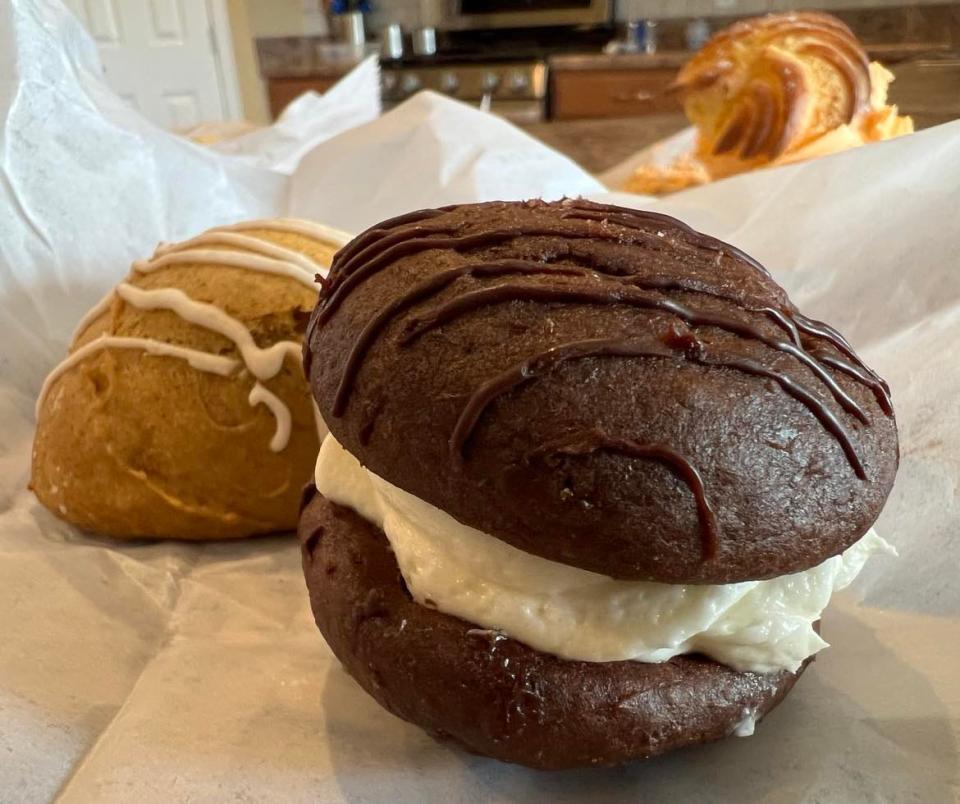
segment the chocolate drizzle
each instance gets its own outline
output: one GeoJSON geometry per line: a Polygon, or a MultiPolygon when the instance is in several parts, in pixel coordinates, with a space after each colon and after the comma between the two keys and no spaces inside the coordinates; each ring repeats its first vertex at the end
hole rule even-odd
{"type": "Polygon", "coordinates": [[[756,361],[745,358],[739,358],[731,360],[715,361],[707,360],[697,361],[703,364],[733,369],[772,380],[780,385],[783,390],[804,404],[839,443],[858,478],[862,480],[867,480],[866,471],[858,455],[850,435],[837,417],[820,399],[806,388],[783,373],[766,368],[756,361]]]}
{"type": "Polygon", "coordinates": [[[391,248],[397,244],[415,242],[417,237],[428,237],[432,235],[452,235],[460,229],[460,225],[417,225],[411,227],[387,233],[371,242],[367,246],[348,255],[337,261],[336,268],[336,273],[332,275],[331,291],[335,289],[353,274],[360,267],[366,268],[371,261],[391,252],[391,248]]]}
{"type": "Polygon", "coordinates": [[[799,330],[807,334],[814,335],[830,342],[833,346],[846,355],[862,370],[872,377],[883,389],[889,393],[889,387],[886,382],[864,364],[848,341],[835,329],[826,323],[809,318],[797,312],[793,313],[793,319],[799,330]]]}
{"type": "Polygon", "coordinates": [[[566,199],[563,203],[564,210],[560,217],[567,219],[580,219],[604,221],[608,220],[631,229],[646,231],[644,224],[648,225],[652,224],[681,230],[685,233],[700,236],[697,232],[684,222],[674,217],[661,213],[593,202],[582,198],[566,199]],[[614,220],[619,217],[624,221],[614,220]]]}
{"type": "Polygon", "coordinates": [[[517,260],[502,260],[461,265],[438,273],[416,285],[370,319],[354,343],[345,363],[332,408],[332,415],[338,417],[343,414],[354,382],[365,355],[382,330],[395,318],[414,305],[440,292],[458,279],[465,276],[480,277],[498,276],[512,274],[529,274],[584,275],[585,271],[575,268],[556,267],[517,260]]]}
{"type": "Polygon", "coordinates": [[[637,342],[621,339],[592,339],[562,344],[525,359],[475,389],[463,409],[457,421],[449,442],[451,457],[457,463],[462,461],[466,444],[484,412],[495,399],[547,373],[563,362],[591,357],[610,356],[633,357],[669,357],[675,353],[666,345],[650,342],[637,342]]]}
{"type": "Polygon", "coordinates": [[[893,410],[889,388],[885,382],[862,364],[851,363],[822,351],[813,351],[810,355],[823,364],[843,372],[871,388],[880,407],[886,416],[892,416],[893,410]]]}
{"type": "Polygon", "coordinates": [[[457,251],[487,247],[521,237],[548,237],[564,239],[591,239],[620,240],[619,236],[612,232],[572,232],[557,228],[538,226],[520,226],[497,230],[447,237],[410,237],[410,235],[426,234],[453,235],[459,226],[429,228],[415,227],[388,235],[344,260],[335,260],[331,275],[331,283],[323,297],[314,320],[316,326],[322,326],[331,318],[345,298],[361,284],[399,259],[433,249],[451,249],[457,251]]]}
{"type": "MultiPolygon", "coordinates": [[[[372,344],[389,323],[408,309],[439,293],[461,276],[488,277],[512,274],[534,274],[572,276],[588,276],[590,272],[600,273],[629,285],[647,290],[699,293],[736,304],[737,300],[728,295],[694,284],[688,280],[661,276],[647,277],[609,273],[603,270],[603,264],[591,262],[583,268],[575,266],[555,265],[517,260],[502,260],[486,262],[470,263],[443,271],[419,283],[374,316],[363,329],[349,352],[335,396],[331,415],[338,417],[343,415],[363,359],[372,344]]],[[[791,319],[781,312],[772,308],[750,310],[766,313],[786,331],[797,346],[802,348],[799,334],[791,319]]]]}
{"type": "Polygon", "coordinates": [[[411,318],[400,341],[401,345],[408,345],[427,332],[464,314],[482,307],[514,301],[529,301],[543,303],[575,303],[599,305],[624,305],[669,313],[694,326],[713,326],[748,339],[756,340],[774,349],[790,354],[810,369],[823,383],[843,408],[867,425],[869,420],[862,408],[846,393],[817,361],[801,348],[792,343],[770,337],[754,325],[722,315],[692,310],[675,301],[639,293],[628,287],[583,288],[579,287],[512,284],[502,284],[462,294],[441,305],[421,319],[411,318]]]}
{"type": "Polygon", "coordinates": [[[536,454],[585,456],[600,451],[612,452],[629,457],[655,461],[663,465],[688,486],[694,497],[697,510],[702,550],[701,556],[703,561],[708,561],[716,557],[719,548],[720,530],[715,513],[708,499],[703,481],[698,471],[685,457],[668,445],[653,443],[642,443],[633,440],[612,438],[599,432],[592,432],[579,435],[567,443],[557,443],[546,446],[536,454]]]}
{"type": "Polygon", "coordinates": [[[381,239],[391,231],[411,223],[419,223],[442,215],[448,208],[440,208],[415,211],[398,216],[383,222],[361,234],[337,252],[334,262],[339,263],[350,260],[353,256],[372,243],[381,239]]]}
{"type": "MultiPolygon", "coordinates": [[[[338,252],[318,312],[311,323],[311,331],[327,322],[346,297],[360,284],[396,260],[427,250],[449,248],[457,251],[493,245],[506,240],[526,236],[556,237],[566,239],[599,239],[621,241],[622,237],[615,232],[594,229],[582,232],[573,232],[549,227],[523,226],[446,238],[442,237],[430,238],[429,235],[452,235],[460,229],[460,225],[440,226],[403,226],[435,218],[445,210],[422,210],[396,218],[364,233],[338,252]]],[[[698,233],[677,219],[659,213],[644,212],[577,199],[565,201],[561,219],[608,221],[644,235],[648,234],[646,226],[655,224],[678,230],[694,238],[692,245],[736,257],[768,275],[764,267],[742,251],[707,235],[698,233]]]]}
{"type": "MultiPolygon", "coordinates": [[[[461,244],[464,238],[458,237],[442,237],[456,231],[457,227],[436,227],[428,230],[423,227],[415,227],[415,233],[405,230],[388,235],[373,243],[350,260],[336,265],[331,272],[332,282],[322,300],[315,319],[318,326],[323,326],[336,311],[344,299],[359,285],[397,260],[426,250],[448,248],[461,244]],[[437,237],[410,237],[411,234],[420,235],[442,235],[437,237]],[[369,258],[367,262],[360,263],[358,258],[362,255],[369,258]]],[[[484,233],[479,236],[482,242],[486,242],[484,233]]]]}
{"type": "MultiPolygon", "coordinates": [[[[888,386],[860,360],[848,342],[832,327],[799,314],[785,298],[772,295],[769,279],[761,283],[750,301],[749,285],[716,286],[711,273],[725,270],[722,260],[727,257],[769,277],[765,267],[735,247],[698,232],[670,216],[570,199],[561,204],[558,217],[568,224],[529,223],[471,232],[471,222],[459,216],[454,224],[435,219],[448,210],[427,210],[396,218],[364,233],[338,253],[321,303],[311,322],[311,329],[327,323],[354,289],[398,260],[435,249],[461,253],[493,247],[521,237],[555,238],[561,244],[547,246],[534,259],[503,259],[486,254],[428,275],[371,315],[348,351],[331,405],[332,416],[343,416],[369,349],[397,319],[408,316],[391,341],[398,348],[409,348],[427,333],[484,307],[513,303],[619,306],[664,314],[668,320],[645,325],[661,327],[661,333],[644,338],[635,331],[621,336],[564,342],[529,356],[472,389],[448,438],[451,460],[462,466],[469,442],[485,413],[497,399],[550,373],[563,362],[592,358],[671,359],[714,369],[740,372],[770,381],[803,405],[836,440],[857,478],[866,479],[866,470],[840,411],[835,412],[830,399],[862,425],[871,425],[865,408],[839,384],[829,368],[871,390],[884,414],[893,415],[888,386]],[[821,386],[816,391],[786,372],[788,360],[769,366],[745,354],[725,355],[739,340],[760,344],[803,365],[821,386]],[[601,253],[576,242],[604,241],[637,247],[637,252],[601,253]],[[737,337],[723,340],[722,349],[700,339],[700,328],[716,328],[737,337]],[[645,250],[663,273],[643,275],[648,265],[639,249],[645,250]],[[410,311],[449,289],[446,298],[423,310],[410,311]],[[483,280],[514,275],[524,279],[485,285],[483,280]],[[717,301],[749,316],[726,314],[717,301]],[[675,294],[691,294],[679,302],[675,294]]],[[[589,432],[555,448],[558,454],[585,455],[602,450],[660,462],[687,484],[696,499],[705,559],[717,554],[720,534],[701,476],[687,458],[670,446],[589,432]]],[[[365,444],[373,424],[361,430],[365,444]]]]}
{"type": "Polygon", "coordinates": [[[563,214],[563,218],[596,220],[604,222],[610,222],[625,228],[642,231],[651,223],[662,225],[679,230],[685,234],[692,237],[692,241],[684,240],[686,244],[705,249],[715,253],[720,257],[728,255],[744,262],[769,277],[769,272],[761,263],[735,246],[703,233],[696,231],[678,219],[664,214],[590,202],[583,199],[566,201],[567,211],[563,214]]]}
{"type": "Polygon", "coordinates": [[[788,333],[792,342],[798,347],[802,348],[803,344],[797,327],[794,319],[779,310],[772,308],[764,308],[763,311],[779,325],[782,329],[788,333]]]}
{"type": "MultiPolygon", "coordinates": [[[[388,235],[390,231],[412,223],[417,223],[437,217],[450,209],[449,206],[436,209],[418,210],[389,219],[362,233],[348,243],[335,254],[330,274],[322,285],[320,296],[321,302],[329,295],[335,282],[334,269],[350,260],[359,252],[388,235]]],[[[309,322],[305,335],[305,343],[309,344],[318,325],[318,317],[316,309],[309,322]]],[[[305,374],[309,378],[309,360],[304,359],[305,374]]]]}
{"type": "Polygon", "coordinates": [[[808,389],[781,372],[769,369],[749,358],[717,358],[709,355],[704,344],[690,332],[670,328],[664,334],[660,342],[638,341],[627,339],[593,339],[562,344],[526,359],[475,389],[459,416],[450,439],[450,455],[456,463],[462,460],[465,446],[486,409],[498,397],[541,376],[565,361],[604,356],[661,358],[676,356],[704,366],[729,369],[773,380],[788,394],[804,404],[839,443],[858,478],[866,479],[865,470],[857,454],[850,434],[825,403],[808,389]]]}
{"type": "Polygon", "coordinates": [[[871,388],[882,410],[888,417],[894,415],[889,385],[877,374],[864,363],[850,344],[838,331],[826,323],[812,319],[795,312],[792,318],[799,330],[809,335],[813,335],[828,341],[835,348],[849,358],[850,362],[830,355],[822,350],[813,351],[813,356],[821,362],[845,373],[871,388]]]}

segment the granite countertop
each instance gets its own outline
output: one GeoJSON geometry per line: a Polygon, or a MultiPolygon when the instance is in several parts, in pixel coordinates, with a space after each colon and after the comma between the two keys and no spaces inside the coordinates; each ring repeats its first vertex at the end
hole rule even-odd
{"type": "Polygon", "coordinates": [[[684,115],[678,112],[672,112],[628,118],[551,121],[522,125],[524,130],[572,159],[592,173],[600,173],[621,162],[639,150],[668,136],[689,125],[684,115]]]}
{"type": "Polygon", "coordinates": [[[336,79],[344,75],[360,63],[365,57],[379,52],[378,45],[370,43],[357,47],[316,37],[275,37],[256,39],[260,75],[267,79],[310,78],[336,79]]]}
{"type": "MultiPolygon", "coordinates": [[[[360,51],[349,46],[305,37],[286,37],[257,40],[261,74],[268,79],[315,77],[320,78],[337,78],[347,73],[366,56],[377,52],[377,48],[370,44],[360,51]]],[[[564,71],[670,69],[677,70],[692,56],[690,51],[666,50],[652,54],[640,53],[609,54],[599,53],[564,54],[548,57],[547,62],[551,70],[564,71]]],[[[951,45],[943,43],[892,43],[872,45],[866,47],[871,58],[889,64],[930,56],[937,56],[949,50],[951,45]]]]}
{"type": "MultiPolygon", "coordinates": [[[[693,54],[689,51],[674,51],[657,52],[652,54],[640,53],[607,54],[599,53],[568,54],[553,56],[548,59],[548,64],[552,70],[628,70],[651,69],[679,69],[693,54]]],[[[950,50],[952,46],[948,43],[891,43],[867,45],[866,49],[871,59],[887,63],[895,63],[910,59],[938,55],[950,50]]]]}

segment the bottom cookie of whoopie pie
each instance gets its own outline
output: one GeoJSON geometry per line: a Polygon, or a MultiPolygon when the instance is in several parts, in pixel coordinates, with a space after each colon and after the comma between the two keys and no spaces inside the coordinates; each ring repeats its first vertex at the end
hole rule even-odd
{"type": "Polygon", "coordinates": [[[680,747],[752,732],[753,725],[782,700],[810,660],[795,673],[758,674],[738,671],[701,656],[679,656],[663,663],[570,661],[532,649],[525,644],[414,602],[409,594],[384,533],[351,510],[332,504],[314,491],[307,494],[299,528],[303,565],[313,613],[320,631],[349,674],[387,710],[437,736],[449,738],[475,753],[540,769],[609,766],[652,757],[680,747]]]}

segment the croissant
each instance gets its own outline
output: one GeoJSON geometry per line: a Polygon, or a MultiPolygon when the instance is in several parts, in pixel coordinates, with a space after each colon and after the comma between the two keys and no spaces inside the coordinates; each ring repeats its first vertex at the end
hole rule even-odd
{"type": "Polygon", "coordinates": [[[814,12],[773,15],[752,19],[734,25],[714,37],[681,71],[676,83],[685,93],[685,112],[700,131],[698,154],[716,177],[770,161],[800,147],[842,125],[849,123],[869,106],[871,89],[869,59],[848,27],[830,15],[814,12]]]}
{"type": "Polygon", "coordinates": [[[697,129],[696,151],[683,157],[702,169],[692,172],[687,163],[637,171],[625,188],[635,192],[663,193],[763,166],[803,160],[913,131],[912,119],[898,115],[897,107],[886,105],[887,86],[894,77],[879,64],[871,62],[850,29],[837,18],[817,11],[766,15],[739,22],[717,33],[680,71],[674,86],[684,94],[684,112],[697,129]]]}

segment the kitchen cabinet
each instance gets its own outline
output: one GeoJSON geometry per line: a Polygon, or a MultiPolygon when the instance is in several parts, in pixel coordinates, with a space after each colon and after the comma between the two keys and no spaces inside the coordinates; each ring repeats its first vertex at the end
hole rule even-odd
{"type": "Polygon", "coordinates": [[[682,109],[681,97],[671,89],[678,69],[689,55],[680,53],[666,53],[613,56],[597,54],[554,57],[550,62],[550,119],[565,120],[588,118],[619,118],[676,112],[682,109]]]}
{"type": "Polygon", "coordinates": [[[618,118],[674,111],[683,108],[680,99],[670,88],[676,74],[674,70],[651,70],[558,71],[552,75],[552,118],[557,120],[584,118],[618,118]]]}
{"type": "Polygon", "coordinates": [[[333,86],[341,76],[318,76],[313,77],[273,78],[268,81],[268,98],[270,111],[272,119],[276,119],[288,104],[303,93],[312,90],[322,94],[333,86]]]}

